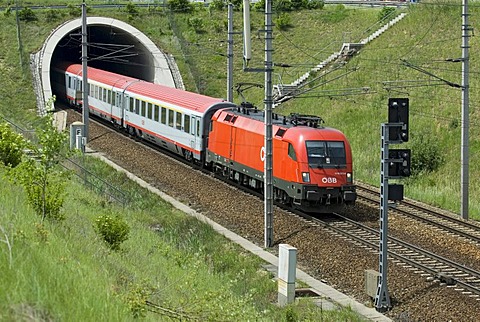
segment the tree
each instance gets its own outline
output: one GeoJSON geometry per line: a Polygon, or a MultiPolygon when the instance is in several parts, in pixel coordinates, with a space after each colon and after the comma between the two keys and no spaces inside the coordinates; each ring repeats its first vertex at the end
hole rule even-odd
{"type": "Polygon", "coordinates": [[[169,0],[168,2],[168,6],[170,9],[170,10],[178,12],[191,12],[193,9],[193,5],[187,0],[169,0]]]}
{"type": "Polygon", "coordinates": [[[14,132],[12,128],[6,123],[2,123],[0,126],[0,161],[6,166],[12,167],[16,167],[21,162],[25,147],[27,146],[25,139],[19,134],[14,132]]]}
{"type": "Polygon", "coordinates": [[[27,199],[29,203],[34,209],[37,214],[41,216],[42,220],[49,219],[60,220],[64,218],[60,213],[64,201],[66,181],[68,177],[69,173],[60,167],[60,162],[66,159],[70,153],[67,142],[67,134],[64,132],[59,132],[53,122],[53,115],[49,114],[41,120],[40,124],[36,131],[38,144],[30,146],[32,158],[25,158],[16,168],[12,170],[12,178],[23,186],[27,194],[27,199]]]}

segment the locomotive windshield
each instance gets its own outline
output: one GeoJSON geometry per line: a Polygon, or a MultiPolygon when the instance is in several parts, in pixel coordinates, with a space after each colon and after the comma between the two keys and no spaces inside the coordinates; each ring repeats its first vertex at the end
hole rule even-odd
{"type": "Polygon", "coordinates": [[[346,154],[345,149],[344,142],[340,141],[306,141],[307,154],[308,158],[308,162],[310,167],[320,168],[327,167],[346,167],[346,154]]]}

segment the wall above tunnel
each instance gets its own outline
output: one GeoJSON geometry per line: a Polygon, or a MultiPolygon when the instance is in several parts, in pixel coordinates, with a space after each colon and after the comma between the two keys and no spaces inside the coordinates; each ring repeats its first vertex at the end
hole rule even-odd
{"type": "MultiPolygon", "coordinates": [[[[183,83],[174,59],[159,49],[147,36],[137,29],[126,23],[116,19],[101,17],[87,17],[88,54],[88,66],[95,67],[171,87],[184,88],[183,83]]],[[[37,96],[42,96],[43,105],[53,96],[50,78],[50,72],[55,65],[65,61],[77,63],[81,63],[81,19],[76,19],[64,23],[52,31],[39,52],[33,56],[32,62],[35,82],[41,84],[36,84],[37,96]]]]}

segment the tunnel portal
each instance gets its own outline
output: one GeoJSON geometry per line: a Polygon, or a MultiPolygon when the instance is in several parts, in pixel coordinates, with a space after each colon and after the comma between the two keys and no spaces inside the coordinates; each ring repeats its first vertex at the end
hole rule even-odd
{"type": "MultiPolygon", "coordinates": [[[[112,18],[96,17],[87,17],[88,65],[94,67],[164,85],[184,89],[183,83],[176,64],[173,58],[162,51],[145,35],[137,29],[124,22],[112,18]]],[[[41,50],[32,57],[32,69],[36,86],[38,101],[39,105],[43,105],[53,96],[50,78],[51,70],[57,65],[65,62],[82,63],[82,48],[81,19],[75,19],[62,24],[51,33],[45,42],[41,50]]]]}

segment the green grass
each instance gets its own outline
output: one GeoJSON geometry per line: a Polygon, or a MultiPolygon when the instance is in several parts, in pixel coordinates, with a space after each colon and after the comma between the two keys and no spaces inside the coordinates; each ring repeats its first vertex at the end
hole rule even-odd
{"type": "MultiPolygon", "coordinates": [[[[419,136],[425,136],[438,143],[438,152],[445,161],[435,172],[412,177],[404,182],[406,195],[459,213],[460,207],[460,179],[461,91],[404,65],[402,60],[423,68],[441,78],[457,84],[461,84],[461,63],[446,63],[444,59],[461,57],[461,9],[459,1],[452,3],[433,4],[422,3],[403,9],[408,15],[399,23],[363,48],[360,53],[341,68],[311,85],[317,87],[307,94],[279,106],[275,112],[286,114],[293,112],[320,115],[326,120],[326,126],[336,127],[345,132],[351,143],[354,156],[355,179],[378,186],[380,181],[380,123],[387,123],[387,103],[389,97],[410,97],[410,141],[419,136]],[[369,87],[369,93],[360,95],[331,95],[345,92],[344,89],[358,89],[369,87]],[[415,80],[419,86],[411,86],[415,80]]],[[[283,63],[291,64],[291,68],[274,67],[273,83],[289,83],[334,52],[339,51],[344,41],[358,42],[378,27],[376,23],[380,9],[348,8],[333,5],[319,11],[290,12],[292,27],[285,31],[274,30],[273,59],[276,64],[283,63]]],[[[226,54],[225,31],[217,31],[217,23],[225,23],[226,12],[210,12],[198,9],[195,13],[204,19],[206,32],[196,33],[187,24],[188,15],[175,15],[177,27],[181,32],[184,43],[184,53],[191,68],[195,84],[188,83],[187,88],[218,97],[226,97],[225,58],[219,54],[226,54]]],[[[470,218],[480,220],[480,205],[475,202],[480,192],[480,183],[474,179],[480,175],[480,165],[476,157],[479,152],[478,107],[475,102],[479,101],[478,92],[478,40],[471,36],[470,41],[470,218]]],[[[248,67],[263,67],[264,47],[263,33],[257,31],[263,29],[264,18],[262,13],[252,12],[253,57],[248,67]]],[[[264,84],[264,73],[242,72],[242,40],[240,35],[235,35],[234,83],[245,82],[264,84]]],[[[264,96],[263,88],[252,88],[244,92],[245,98],[262,108],[264,96]]],[[[476,6],[470,6],[471,24],[475,25],[480,8],[476,6]]],[[[241,30],[241,12],[234,12],[235,31],[241,30]]],[[[134,19],[133,24],[141,22],[138,28],[142,29],[146,19],[134,19]]],[[[403,144],[400,148],[411,148],[413,143],[403,144]]],[[[411,153],[421,153],[417,145],[411,153]]],[[[235,93],[235,101],[240,102],[241,98],[235,93]]]]}
{"type": "Polygon", "coordinates": [[[61,222],[42,222],[27,205],[22,189],[10,183],[2,167],[0,174],[3,183],[0,189],[0,227],[4,229],[0,234],[0,277],[0,321],[12,321],[21,319],[75,321],[132,321],[135,312],[146,320],[168,320],[164,313],[146,312],[145,300],[190,318],[205,321],[244,321],[248,319],[259,321],[285,321],[292,313],[300,319],[332,321],[342,320],[357,321],[362,320],[349,309],[336,312],[323,312],[308,300],[283,308],[276,307],[276,284],[269,273],[263,270],[262,261],[226,240],[209,226],[183,214],[158,197],[147,192],[97,160],[89,160],[92,169],[109,177],[114,182],[123,182],[123,188],[138,197],[125,208],[108,202],[96,193],[85,189],[75,180],[71,181],[68,190],[69,194],[64,209],[67,218],[61,222]],[[94,230],[94,220],[102,214],[120,214],[130,225],[130,238],[122,244],[120,251],[111,251],[94,230]]]}
{"type": "MultiPolygon", "coordinates": [[[[104,165],[94,162],[90,166],[127,192],[133,202],[123,209],[83,189],[73,180],[65,210],[68,219],[61,223],[47,223],[38,227],[39,220],[26,205],[22,191],[6,183],[0,187],[0,224],[14,241],[12,251],[13,261],[9,260],[10,253],[6,243],[0,243],[0,320],[15,320],[27,315],[37,319],[86,320],[132,320],[131,310],[147,295],[152,302],[178,310],[188,309],[187,314],[214,317],[221,312],[220,303],[228,303],[235,318],[242,314],[266,320],[283,320],[292,314],[301,314],[306,320],[316,309],[301,301],[295,308],[280,310],[270,304],[275,301],[275,285],[260,267],[260,262],[219,237],[208,227],[186,217],[161,200],[132,185],[126,177],[105,169],[104,165]],[[119,253],[111,252],[94,233],[93,222],[98,215],[120,212],[131,226],[131,235],[119,253]]],[[[323,116],[328,126],[339,128],[347,134],[354,150],[355,179],[378,185],[380,164],[380,123],[386,122],[388,96],[410,97],[410,136],[427,135],[437,141],[445,162],[437,171],[405,180],[406,195],[458,212],[460,204],[460,91],[444,85],[385,89],[383,81],[419,80],[428,85],[427,76],[402,65],[400,59],[404,59],[452,82],[460,83],[460,64],[440,63],[440,59],[461,57],[460,6],[419,5],[407,9],[408,17],[368,45],[342,69],[328,76],[328,82],[309,94],[314,97],[293,99],[277,109],[281,113],[299,112],[323,116]],[[370,86],[369,95],[349,96],[329,96],[320,91],[370,86]],[[355,68],[359,70],[344,77],[334,78],[355,68]]],[[[226,97],[226,51],[225,12],[209,12],[199,8],[194,13],[205,20],[205,32],[196,34],[188,25],[188,15],[170,15],[161,11],[141,10],[139,17],[131,17],[121,10],[110,11],[94,9],[89,14],[107,16],[126,21],[147,34],[159,47],[175,56],[188,89],[219,97],[226,97]]],[[[292,27],[285,31],[274,30],[274,62],[292,64],[290,69],[275,68],[273,80],[291,81],[340,48],[344,40],[357,41],[365,37],[363,32],[375,23],[379,9],[367,9],[326,6],[324,10],[292,13],[292,27]]],[[[14,16],[0,16],[0,114],[25,127],[35,122],[35,101],[28,67],[20,68],[14,16]]],[[[480,193],[478,153],[478,76],[478,39],[472,36],[470,57],[471,147],[470,216],[479,219],[480,207],[475,201],[480,193]]],[[[28,55],[38,50],[53,28],[71,18],[66,11],[56,20],[47,20],[45,11],[37,11],[38,22],[20,23],[24,60],[28,63],[28,55]]],[[[253,57],[249,67],[262,67],[264,56],[263,34],[255,31],[263,28],[264,14],[252,12],[253,57]]],[[[235,63],[234,82],[264,83],[263,73],[242,73],[241,36],[235,35],[235,63]]],[[[263,89],[252,88],[244,93],[248,100],[262,107],[263,89]]],[[[324,320],[357,320],[347,311],[343,317],[325,315],[324,320]]],[[[476,26],[479,8],[471,6],[471,25],[476,26]]],[[[235,31],[242,29],[241,12],[235,12],[235,31]]],[[[159,316],[148,312],[147,319],[158,320],[159,316]]]]}

